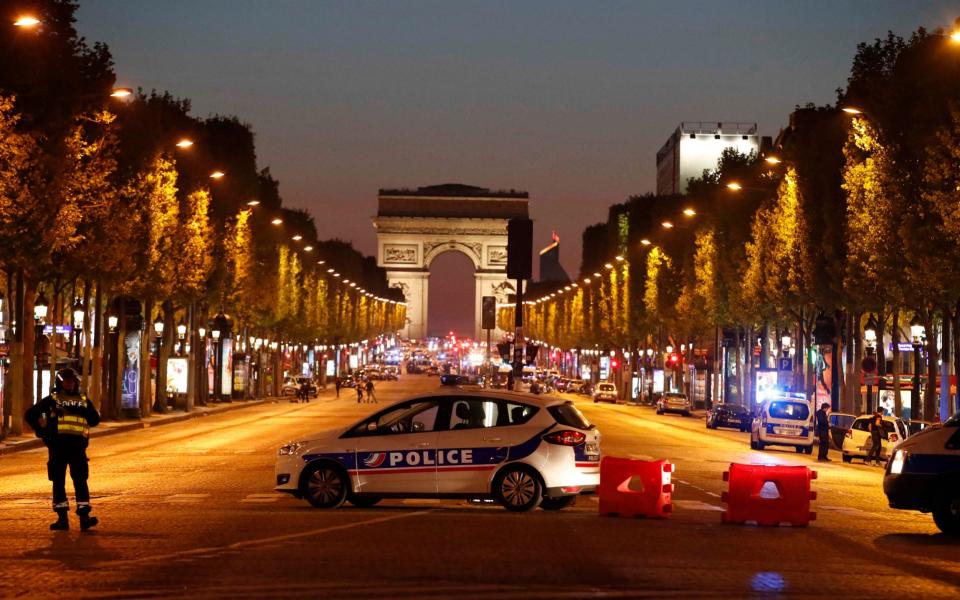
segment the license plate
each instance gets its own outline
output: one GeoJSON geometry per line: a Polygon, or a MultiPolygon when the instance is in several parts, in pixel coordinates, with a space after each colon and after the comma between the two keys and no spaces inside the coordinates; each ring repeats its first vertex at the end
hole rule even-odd
{"type": "Polygon", "coordinates": [[[785,435],[794,436],[799,435],[799,430],[793,428],[776,427],[774,432],[781,435],[785,435]]]}
{"type": "Polygon", "coordinates": [[[586,454],[599,454],[599,445],[596,443],[587,443],[585,448],[586,454]]]}

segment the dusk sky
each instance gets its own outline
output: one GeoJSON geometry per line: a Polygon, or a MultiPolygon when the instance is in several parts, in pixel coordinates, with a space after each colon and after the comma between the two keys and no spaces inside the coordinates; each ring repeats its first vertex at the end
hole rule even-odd
{"type": "MultiPolygon", "coordinates": [[[[192,100],[193,115],[229,114],[251,124],[257,136],[258,160],[279,179],[285,204],[312,211],[321,237],[344,237],[365,253],[375,253],[375,233],[370,223],[380,187],[412,187],[449,182],[529,191],[538,248],[549,243],[551,229],[560,233],[563,264],[572,275],[578,271],[582,228],[605,218],[609,205],[655,188],[655,153],[680,121],[757,121],[762,135],[775,136],[796,104],[833,102],[836,88],[844,85],[857,43],[885,35],[888,29],[905,36],[918,27],[950,26],[960,12],[955,1],[666,2],[457,1],[415,2],[196,0],[81,0],[77,27],[87,39],[107,42],[115,58],[119,85],[161,90],[192,100]]],[[[430,313],[443,330],[472,315],[472,278],[465,258],[443,258],[430,281],[445,280],[443,305],[467,308],[459,313],[430,313]]]]}

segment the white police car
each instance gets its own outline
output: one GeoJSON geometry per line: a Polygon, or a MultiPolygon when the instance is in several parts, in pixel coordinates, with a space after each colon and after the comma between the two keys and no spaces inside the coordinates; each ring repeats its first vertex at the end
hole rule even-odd
{"type": "Polygon", "coordinates": [[[570,505],[579,493],[594,492],[599,484],[600,434],[569,400],[509,392],[469,391],[454,389],[402,400],[346,428],[322,433],[280,447],[276,467],[276,489],[309,501],[316,508],[335,508],[347,501],[357,506],[370,506],[388,497],[471,498],[494,498],[511,511],[525,511],[538,507],[554,511],[570,505]]]}
{"type": "Polygon", "coordinates": [[[895,447],[887,464],[883,487],[891,508],[932,512],[934,520],[939,529],[947,534],[960,535],[960,412],[938,427],[929,427],[907,438],[895,447]]]}

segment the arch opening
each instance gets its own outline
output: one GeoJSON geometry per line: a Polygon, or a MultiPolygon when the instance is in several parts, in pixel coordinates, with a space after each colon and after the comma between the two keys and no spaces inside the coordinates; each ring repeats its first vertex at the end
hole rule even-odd
{"type": "Polygon", "coordinates": [[[443,337],[452,331],[459,338],[472,338],[475,334],[475,307],[476,301],[475,266],[473,261],[462,252],[455,250],[447,250],[433,257],[429,265],[428,312],[427,336],[443,337]]]}

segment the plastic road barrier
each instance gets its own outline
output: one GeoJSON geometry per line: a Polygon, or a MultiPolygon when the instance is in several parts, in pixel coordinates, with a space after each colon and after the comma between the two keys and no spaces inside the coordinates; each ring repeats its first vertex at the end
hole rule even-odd
{"type": "Polygon", "coordinates": [[[667,518],[672,511],[671,494],[675,490],[670,477],[675,467],[666,460],[648,461],[614,457],[603,457],[600,470],[599,511],[600,515],[612,515],[655,518],[667,518]]]}
{"type": "Polygon", "coordinates": [[[731,464],[729,470],[723,473],[723,480],[729,482],[729,490],[722,494],[721,500],[727,504],[727,509],[720,515],[723,523],[741,523],[754,522],[759,525],[773,526],[785,523],[795,526],[806,526],[817,517],[810,509],[810,502],[816,499],[816,492],[811,490],[811,481],[817,478],[817,473],[805,466],[786,466],[731,464]]]}

